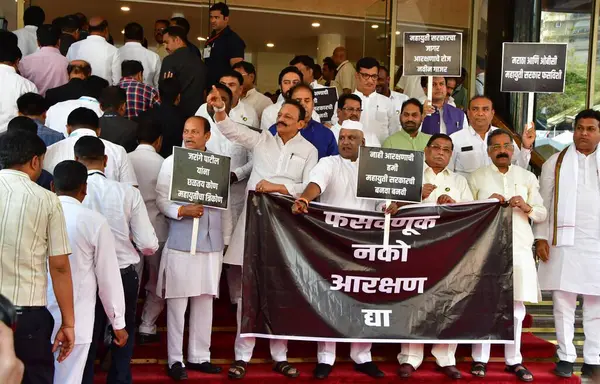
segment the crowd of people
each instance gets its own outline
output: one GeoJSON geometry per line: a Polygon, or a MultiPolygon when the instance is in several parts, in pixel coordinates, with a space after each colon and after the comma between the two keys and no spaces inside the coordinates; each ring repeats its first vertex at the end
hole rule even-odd
{"type": "MultiPolygon", "coordinates": [[[[477,71],[477,95],[469,100],[464,78],[433,77],[430,101],[426,99],[428,82],[419,77],[402,77],[396,87],[391,86],[390,70],[373,58],[365,56],[352,65],[344,47],[338,47],[319,67],[309,55],[297,55],[278,75],[279,96],[273,101],[255,88],[257,69],[244,59],[245,42],[228,26],[230,11],[224,3],[210,6],[211,36],[202,52],[188,40],[190,25],[182,16],[155,22],[156,47],[149,49],[143,26],[132,22],[124,28],[125,45],[114,47],[107,19],[79,14],[64,16],[46,25],[44,10],[34,5],[24,12],[24,29],[0,33],[0,276],[0,292],[16,306],[18,320],[14,333],[15,354],[24,364],[23,383],[93,383],[97,347],[108,339],[111,353],[107,383],[132,383],[130,362],[135,345],[158,342],[156,320],[167,307],[168,376],[175,380],[185,380],[189,369],[216,375],[222,371],[210,359],[213,302],[218,293],[221,274],[225,271],[231,303],[237,305],[238,331],[234,346],[235,360],[226,374],[233,380],[245,377],[256,339],[240,336],[246,195],[248,190],[294,196],[293,213],[307,213],[312,201],[350,209],[377,210],[372,201],[356,198],[358,148],[365,146],[421,151],[426,155],[422,201],[441,205],[495,198],[513,209],[514,307],[515,343],[505,347],[506,370],[525,382],[534,380],[520,353],[521,324],[525,315],[524,302],[537,302],[541,289],[553,291],[559,360],[554,373],[570,377],[577,356],[573,342],[576,295],[584,295],[584,375],[596,373],[600,366],[600,289],[597,282],[600,225],[598,220],[600,113],[584,109],[575,118],[574,144],[545,162],[540,180],[527,170],[536,135],[532,124],[525,127],[518,146],[511,133],[493,126],[494,104],[483,92],[484,71],[477,71]],[[223,211],[197,204],[183,204],[169,200],[174,145],[231,157],[229,209],[223,211]],[[326,86],[337,88],[339,96],[332,121],[323,124],[315,109],[314,90],[326,86]],[[136,324],[136,307],[143,271],[149,276],[140,324],[136,324]],[[188,354],[184,360],[183,343],[187,306],[190,302],[188,354]],[[194,219],[199,219],[197,238],[192,240],[194,219]],[[533,253],[542,261],[537,270],[533,253]],[[189,254],[195,240],[196,254],[189,254]]],[[[423,360],[423,344],[413,343],[400,346],[398,376],[409,378],[423,360]]],[[[350,354],[356,370],[372,377],[384,376],[372,359],[369,343],[352,343],[350,354]]],[[[452,379],[462,378],[454,357],[456,345],[438,344],[431,350],[441,371],[452,379]]],[[[271,340],[270,349],[275,371],[289,378],[301,374],[288,360],[286,340],[271,340]]],[[[335,361],[335,343],[318,343],[315,378],[328,378],[335,361]]],[[[471,374],[484,378],[490,355],[490,344],[473,345],[471,374]]],[[[385,211],[395,215],[400,204],[392,203],[385,211]]],[[[10,334],[10,329],[0,328],[0,336],[10,334]]],[[[19,364],[10,365],[18,377],[19,364]]]]}

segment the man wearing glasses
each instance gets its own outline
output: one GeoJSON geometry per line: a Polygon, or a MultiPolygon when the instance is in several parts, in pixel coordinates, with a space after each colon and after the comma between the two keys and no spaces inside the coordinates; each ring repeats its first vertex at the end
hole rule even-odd
{"type": "MultiPolygon", "coordinates": [[[[359,60],[356,65],[356,72],[355,76],[357,88],[353,93],[361,98],[363,111],[360,120],[364,127],[365,134],[374,133],[380,142],[382,142],[391,135],[399,130],[399,120],[394,110],[393,104],[389,98],[376,92],[376,87],[379,76],[379,70],[380,66],[377,60],[371,57],[364,57],[359,60]]],[[[332,122],[333,124],[337,123],[337,119],[334,115],[332,122]]]]}
{"type": "MultiPolygon", "coordinates": [[[[490,158],[487,154],[487,143],[488,135],[499,128],[491,125],[494,114],[493,102],[486,96],[475,96],[469,103],[467,113],[470,125],[467,127],[450,135],[454,144],[454,152],[448,168],[466,177],[477,169],[484,166],[490,165],[492,162],[490,158]]],[[[531,157],[531,152],[536,135],[533,124],[528,124],[524,129],[521,139],[522,143],[522,148],[520,149],[513,140],[514,152],[512,158],[512,163],[526,169],[531,157]]]]}
{"type": "MultiPolygon", "coordinates": [[[[359,96],[352,94],[344,94],[338,99],[337,106],[337,116],[338,122],[333,126],[331,128],[337,142],[339,142],[339,135],[344,121],[349,120],[359,122],[361,118],[362,110],[362,101],[359,96]]],[[[364,134],[365,142],[365,146],[370,147],[380,147],[381,143],[374,133],[364,134]]]]}
{"type": "Polygon", "coordinates": [[[423,120],[423,105],[416,98],[411,98],[403,103],[400,112],[400,122],[402,126],[401,130],[395,133],[386,139],[383,145],[384,148],[389,148],[405,150],[423,151],[432,136],[422,132],[419,129],[423,120]]]}

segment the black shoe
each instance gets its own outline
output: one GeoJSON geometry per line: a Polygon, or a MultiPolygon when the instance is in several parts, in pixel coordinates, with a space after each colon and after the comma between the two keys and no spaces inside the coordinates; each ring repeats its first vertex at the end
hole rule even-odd
{"type": "Polygon", "coordinates": [[[139,345],[153,344],[157,344],[160,343],[161,339],[160,340],[160,335],[156,334],[155,334],[138,333],[137,337],[137,341],[139,345]]]}
{"type": "Polygon", "coordinates": [[[573,365],[575,364],[565,361],[562,361],[562,360],[557,363],[555,368],[552,372],[557,376],[567,378],[571,377],[573,373],[573,365]]]}
{"type": "Polygon", "coordinates": [[[169,368],[167,365],[168,376],[174,380],[177,381],[187,380],[188,376],[185,368],[181,362],[176,362],[169,368]]]}
{"type": "Polygon", "coordinates": [[[333,366],[328,364],[322,363],[318,363],[315,368],[313,374],[315,379],[324,379],[328,377],[332,370],[333,366]]]}
{"type": "Polygon", "coordinates": [[[585,363],[582,365],[581,372],[583,377],[587,377],[589,378],[594,377],[598,377],[600,374],[600,365],[593,365],[585,363]]]}
{"type": "Polygon", "coordinates": [[[221,373],[222,369],[221,367],[214,365],[209,362],[204,362],[199,364],[197,363],[192,363],[188,362],[186,366],[188,369],[198,371],[209,374],[217,374],[221,373]]]}
{"type": "Polygon", "coordinates": [[[380,378],[385,376],[385,374],[379,369],[375,363],[373,361],[361,364],[355,364],[355,370],[359,372],[364,373],[374,378],[380,378]]]}

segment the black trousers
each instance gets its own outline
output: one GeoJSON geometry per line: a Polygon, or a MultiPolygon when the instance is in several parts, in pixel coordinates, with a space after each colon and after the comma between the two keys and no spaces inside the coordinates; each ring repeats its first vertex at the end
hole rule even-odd
{"type": "MultiPolygon", "coordinates": [[[[125,313],[126,329],[128,333],[128,340],[126,345],[120,348],[113,344],[110,345],[111,355],[111,363],[107,378],[107,384],[128,384],[132,383],[130,364],[133,353],[135,330],[135,323],[137,303],[139,280],[138,276],[134,268],[127,268],[121,271],[121,276],[124,290],[125,300],[125,313]]],[[[97,297],[93,339],[91,343],[82,383],[85,384],[93,384],[94,372],[94,365],[98,344],[103,338],[107,323],[107,319],[99,298],[97,297]]]]}
{"type": "Polygon", "coordinates": [[[22,384],[52,384],[54,377],[54,357],[52,350],[51,338],[54,325],[54,319],[48,310],[44,307],[30,310],[26,307],[21,311],[17,311],[17,324],[14,336],[14,340],[16,356],[23,362],[25,368],[22,384]]]}

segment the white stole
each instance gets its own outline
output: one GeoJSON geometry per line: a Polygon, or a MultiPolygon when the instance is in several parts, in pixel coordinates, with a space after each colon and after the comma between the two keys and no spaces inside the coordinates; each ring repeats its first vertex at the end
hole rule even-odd
{"type": "MultiPolygon", "coordinates": [[[[577,151],[573,143],[567,150],[560,166],[559,175],[559,180],[556,180],[558,187],[558,198],[554,205],[555,207],[554,215],[556,246],[573,246],[574,244],[577,192],[578,184],[579,164],[577,151]]],[[[589,156],[595,156],[598,171],[600,171],[600,151],[597,150],[589,156]]]]}

